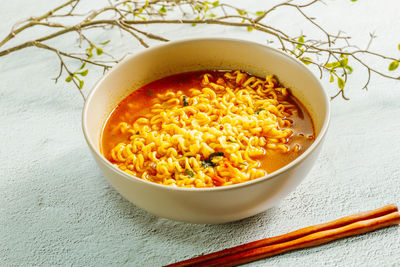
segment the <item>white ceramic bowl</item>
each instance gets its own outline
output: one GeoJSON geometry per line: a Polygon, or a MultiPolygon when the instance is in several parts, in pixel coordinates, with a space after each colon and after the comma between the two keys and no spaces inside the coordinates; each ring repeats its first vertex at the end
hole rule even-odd
{"type": "Polygon", "coordinates": [[[274,206],[298,185],[310,170],[319,153],[329,123],[329,100],[319,80],[299,61],[275,49],[259,44],[242,40],[215,38],[204,38],[177,41],[157,46],[128,57],[111,69],[94,87],[87,98],[83,111],[82,125],[85,138],[98,165],[114,188],[135,205],[155,215],[175,220],[196,223],[222,223],[242,219],[262,212],[274,206]],[[261,77],[271,74],[276,75],[281,83],[290,88],[295,96],[306,106],[313,118],[317,139],[300,157],[277,171],[262,178],[236,185],[214,188],[180,188],[156,184],[131,176],[115,167],[100,154],[100,138],[103,125],[107,117],[116,105],[133,91],[154,80],[177,73],[206,69],[242,70],[261,77]]]}

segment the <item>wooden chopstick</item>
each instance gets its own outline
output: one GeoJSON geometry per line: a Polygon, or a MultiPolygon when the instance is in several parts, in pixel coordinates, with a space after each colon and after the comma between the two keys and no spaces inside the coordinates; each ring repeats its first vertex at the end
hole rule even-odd
{"type": "Polygon", "coordinates": [[[282,243],[258,248],[209,261],[203,262],[195,266],[206,266],[210,267],[215,266],[235,266],[242,264],[269,257],[286,252],[303,248],[305,248],[327,243],[338,239],[350,236],[362,234],[382,228],[398,224],[400,223],[400,215],[397,211],[383,216],[371,219],[357,222],[338,228],[319,232],[308,235],[301,238],[282,243]]]}
{"type": "Polygon", "coordinates": [[[212,253],[176,263],[166,266],[232,266],[268,257],[288,251],[317,245],[325,243],[348,236],[360,234],[400,223],[400,215],[397,213],[398,209],[396,205],[392,204],[378,209],[348,216],[326,223],[321,224],[300,229],[280,236],[263,239],[212,253]]]}

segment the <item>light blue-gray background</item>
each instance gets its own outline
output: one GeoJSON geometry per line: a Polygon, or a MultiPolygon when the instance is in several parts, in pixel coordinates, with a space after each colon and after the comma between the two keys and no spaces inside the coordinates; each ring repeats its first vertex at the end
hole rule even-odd
{"type": "MultiPolygon", "coordinates": [[[[350,101],[338,99],[332,102],[332,121],[323,151],[311,172],[301,185],[276,207],[266,212],[242,221],[220,225],[194,225],[176,222],[152,216],[127,202],[110,186],[97,167],[89,152],[80,129],[82,101],[75,88],[63,82],[56,84],[50,79],[58,74],[57,58],[49,52],[31,48],[0,58],[0,265],[72,265],[91,266],[110,265],[155,266],[169,263],[203,253],[287,232],[302,227],[323,222],[356,212],[372,209],[390,203],[400,204],[400,117],[400,82],[375,78],[366,92],[361,89],[366,73],[356,70],[347,88],[350,101]]],[[[400,42],[400,18],[398,14],[400,4],[395,0],[380,2],[370,0],[357,2],[343,1],[330,1],[307,10],[308,14],[317,17],[319,22],[332,32],[342,28],[353,37],[356,44],[365,47],[370,32],[375,32],[378,38],[372,45],[373,50],[400,55],[396,45],[400,42]]],[[[270,265],[275,266],[299,265],[310,266],[343,266],[356,265],[360,266],[395,265],[400,264],[400,227],[395,227],[313,248],[295,252],[256,262],[252,266],[270,265]]],[[[241,38],[265,43],[267,36],[238,29],[211,26],[194,28],[182,25],[165,27],[159,26],[150,28],[172,40],[190,36],[221,36],[241,38]]],[[[0,37],[6,36],[14,21],[33,15],[38,15],[60,2],[48,0],[2,1],[0,12],[0,37]]],[[[275,13],[268,22],[295,34],[312,32],[310,24],[300,24],[288,13],[275,13]]],[[[143,49],[126,34],[121,40],[118,32],[93,35],[100,42],[108,39],[119,40],[110,45],[115,52],[130,50],[134,52],[143,49]]],[[[76,44],[74,34],[50,42],[54,45],[66,48],[76,44]]],[[[87,88],[94,84],[101,74],[101,70],[91,70],[86,80],[87,88]]],[[[22,36],[21,41],[45,33],[43,29],[39,28],[22,36]]],[[[260,10],[264,4],[260,1],[247,1],[247,9],[260,10]]],[[[335,92],[335,86],[324,80],[324,84],[331,95],[335,92]]],[[[97,1],[85,0],[84,6],[96,5],[97,1]]],[[[384,69],[388,66],[377,64],[384,69]]]]}

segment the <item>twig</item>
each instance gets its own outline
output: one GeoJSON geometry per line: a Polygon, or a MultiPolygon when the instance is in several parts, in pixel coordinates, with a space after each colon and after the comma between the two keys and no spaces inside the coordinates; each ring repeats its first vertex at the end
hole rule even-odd
{"type": "Polygon", "coordinates": [[[238,27],[257,31],[274,38],[278,41],[281,50],[296,57],[305,63],[315,67],[319,70],[321,79],[326,71],[338,81],[339,90],[332,98],[341,95],[345,100],[344,87],[353,68],[347,64],[357,62],[366,69],[368,76],[366,83],[363,88],[366,89],[371,79],[371,73],[390,79],[400,80],[400,76],[388,74],[372,65],[365,62],[363,57],[368,55],[389,62],[399,62],[398,58],[381,54],[369,50],[375,35],[371,33],[369,42],[366,49],[361,49],[350,43],[350,36],[345,36],[341,30],[336,34],[331,34],[318,23],[316,19],[306,14],[305,8],[323,1],[313,0],[301,5],[293,3],[289,0],[272,6],[256,16],[251,12],[227,3],[211,2],[195,0],[164,1],[160,0],[146,1],[126,0],[120,1],[108,0],[108,6],[101,6],[87,13],[79,13],[78,6],[82,0],[70,0],[37,17],[31,17],[16,23],[4,39],[0,41],[0,57],[4,56],[29,47],[36,47],[54,52],[59,56],[61,71],[54,80],[58,81],[62,74],[63,69],[70,75],[63,57],[68,58],[102,68],[106,70],[118,61],[111,53],[105,51],[87,37],[86,32],[94,28],[109,29],[116,28],[130,34],[144,47],[148,47],[147,38],[167,43],[168,39],[152,32],[141,30],[142,26],[154,24],[185,24],[196,25],[203,24],[218,25],[222,27],[238,27]],[[290,8],[295,10],[307,21],[324,34],[324,40],[313,39],[302,34],[298,36],[289,35],[280,29],[265,22],[265,20],[271,12],[280,12],[285,8],[290,8]],[[46,42],[71,32],[78,33],[80,42],[78,47],[83,50],[82,43],[90,45],[85,53],[60,51],[57,47],[49,46],[46,42]],[[33,40],[18,43],[13,46],[5,47],[12,39],[22,32],[35,27],[42,26],[57,29],[52,33],[39,36],[33,40]],[[73,17],[79,19],[77,23],[70,25],[61,23],[56,19],[62,17],[73,17]],[[92,49],[94,49],[109,60],[93,59],[92,49]],[[165,15],[171,11],[176,11],[181,14],[181,18],[170,18],[165,15]],[[192,12],[187,11],[188,7],[192,12]]]}

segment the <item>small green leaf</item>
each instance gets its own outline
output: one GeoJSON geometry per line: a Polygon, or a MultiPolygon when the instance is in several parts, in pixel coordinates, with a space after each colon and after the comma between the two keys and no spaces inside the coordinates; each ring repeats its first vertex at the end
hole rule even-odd
{"type": "Polygon", "coordinates": [[[159,9],[159,13],[166,13],[167,11],[167,10],[164,5],[159,9]]]}
{"type": "Polygon", "coordinates": [[[206,2],[203,4],[204,8],[204,13],[206,13],[208,11],[209,7],[207,4],[207,2],[206,2]]]}
{"type": "Polygon", "coordinates": [[[347,65],[348,63],[348,58],[346,57],[345,56],[342,60],[341,59],[339,63],[341,67],[343,67],[347,65]]]}
{"type": "Polygon", "coordinates": [[[103,49],[99,48],[96,48],[96,54],[98,55],[102,55],[103,53],[103,49]]]}
{"type": "Polygon", "coordinates": [[[215,7],[219,6],[219,1],[216,1],[212,3],[212,6],[215,7]]]}
{"type": "Polygon", "coordinates": [[[91,45],[91,47],[86,49],[87,58],[89,59],[93,57],[93,55],[92,51],[93,47],[91,45]]]}
{"type": "Polygon", "coordinates": [[[211,18],[216,17],[216,15],[212,13],[208,14],[207,16],[211,18]]]}
{"type": "Polygon", "coordinates": [[[240,15],[242,15],[242,16],[247,14],[247,12],[245,10],[241,9],[237,9],[237,13],[240,15]]]}
{"type": "Polygon", "coordinates": [[[334,77],[331,73],[330,78],[330,83],[334,82],[334,77]]]}
{"type": "MultiPolygon", "coordinates": [[[[300,43],[304,43],[304,36],[301,36],[299,37],[297,42],[300,43]]],[[[297,43],[297,47],[298,49],[302,47],[304,45],[298,44],[297,43]]]]}
{"type": "Polygon", "coordinates": [[[342,78],[338,77],[338,87],[341,89],[343,89],[345,85],[345,82],[342,78]]]}
{"type": "Polygon", "coordinates": [[[351,74],[353,72],[353,68],[347,65],[346,67],[345,65],[345,69],[346,69],[348,74],[351,74]]]}
{"type": "Polygon", "coordinates": [[[356,2],[358,0],[349,0],[352,2],[356,2]]]}
{"type": "Polygon", "coordinates": [[[256,14],[256,16],[260,16],[264,14],[264,12],[262,11],[258,11],[254,14],[256,14]]]}
{"type": "Polygon", "coordinates": [[[311,60],[312,62],[311,58],[307,57],[304,57],[300,59],[305,65],[307,65],[311,64],[311,60]]]}
{"type": "Polygon", "coordinates": [[[69,83],[70,82],[72,81],[72,77],[70,76],[69,76],[64,80],[69,83]]]}
{"type": "Polygon", "coordinates": [[[192,23],[191,26],[194,27],[198,24],[195,23],[192,23]]]}
{"type": "Polygon", "coordinates": [[[251,32],[250,31],[254,30],[254,27],[248,26],[247,29],[247,31],[251,32]]]}
{"type": "Polygon", "coordinates": [[[195,5],[194,8],[196,10],[199,12],[202,10],[202,6],[198,5],[195,5]]]}
{"type": "Polygon", "coordinates": [[[400,43],[398,46],[398,50],[400,50],[400,43]]]}
{"type": "Polygon", "coordinates": [[[104,45],[108,44],[111,40],[107,40],[107,41],[100,43],[100,45],[104,45]]]}
{"type": "Polygon", "coordinates": [[[88,73],[88,69],[85,70],[81,72],[77,74],[80,74],[82,76],[86,76],[88,73]]]}
{"type": "Polygon", "coordinates": [[[143,20],[144,21],[148,20],[145,18],[145,17],[137,15],[136,13],[135,16],[143,20]]]}
{"type": "Polygon", "coordinates": [[[83,62],[83,63],[80,68],[81,69],[82,69],[86,66],[86,62],[83,62]]]}
{"type": "Polygon", "coordinates": [[[83,80],[79,80],[79,88],[82,89],[84,84],[84,81],[83,80]]]}
{"type": "Polygon", "coordinates": [[[338,62],[334,62],[330,63],[327,63],[325,66],[325,67],[334,69],[340,66],[340,63],[338,62]]]}
{"type": "Polygon", "coordinates": [[[394,62],[391,62],[388,69],[390,70],[388,71],[393,71],[398,68],[399,64],[400,63],[396,60],[392,61],[394,62]]]}

